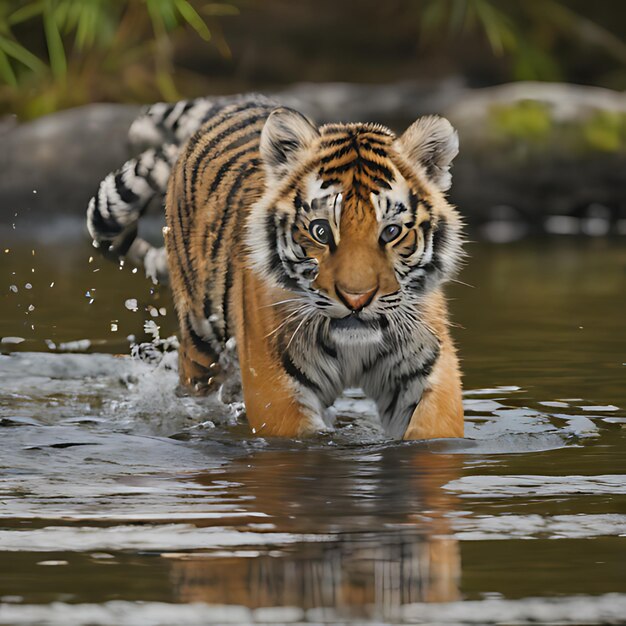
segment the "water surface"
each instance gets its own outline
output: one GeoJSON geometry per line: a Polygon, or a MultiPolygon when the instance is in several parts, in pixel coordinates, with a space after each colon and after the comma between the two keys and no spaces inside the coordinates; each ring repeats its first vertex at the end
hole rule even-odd
{"type": "Polygon", "coordinates": [[[447,623],[622,623],[626,614],[626,434],[626,332],[626,249],[621,241],[582,239],[540,239],[502,246],[472,243],[467,267],[449,293],[465,376],[466,440],[391,443],[382,438],[368,402],[352,391],[338,403],[339,423],[336,433],[308,441],[255,439],[238,417],[241,406],[176,397],[175,353],[144,360],[129,358],[129,342],[169,336],[175,329],[170,296],[127,268],[111,267],[61,228],[44,244],[39,237],[4,231],[0,263],[0,488],[0,624],[195,624],[237,622],[291,623],[329,621],[447,623]]]}

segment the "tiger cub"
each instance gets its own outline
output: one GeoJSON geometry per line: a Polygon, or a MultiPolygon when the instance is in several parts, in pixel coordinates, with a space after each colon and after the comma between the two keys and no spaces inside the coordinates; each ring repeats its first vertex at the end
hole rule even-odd
{"type": "MultiPolygon", "coordinates": [[[[359,387],[376,402],[383,427],[390,437],[410,439],[464,436],[460,373],[456,352],[449,333],[447,308],[441,285],[454,274],[462,254],[461,219],[443,196],[451,181],[449,167],[458,150],[457,134],[447,120],[432,116],[420,118],[399,137],[379,124],[329,124],[318,128],[298,112],[258,97],[221,103],[169,162],[173,168],[167,188],[165,240],[169,275],[180,326],[179,374],[182,386],[203,393],[218,389],[230,375],[223,354],[235,341],[248,423],[256,434],[298,437],[330,429],[333,424],[327,409],[346,387],[359,387]]],[[[105,193],[91,214],[103,208],[105,193]]]]}

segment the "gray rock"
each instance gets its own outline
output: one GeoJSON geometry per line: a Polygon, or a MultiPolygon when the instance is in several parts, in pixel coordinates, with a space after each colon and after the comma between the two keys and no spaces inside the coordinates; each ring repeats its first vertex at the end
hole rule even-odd
{"type": "Polygon", "coordinates": [[[139,111],[139,106],[112,104],[94,104],[49,115],[18,126],[7,122],[0,126],[0,221],[5,224],[10,221],[22,223],[65,214],[83,212],[100,179],[127,159],[128,153],[126,137],[129,125],[139,111]]]}
{"type": "MultiPolygon", "coordinates": [[[[318,121],[379,121],[400,132],[419,115],[438,112],[448,117],[458,129],[462,148],[453,168],[452,200],[471,223],[485,224],[494,221],[494,208],[507,206],[518,224],[543,225],[549,216],[572,216],[584,218],[587,207],[602,205],[608,221],[615,224],[626,216],[626,94],[592,87],[528,82],[474,90],[465,88],[459,80],[447,80],[435,84],[399,83],[387,85],[357,85],[345,83],[299,84],[274,95],[281,101],[302,111],[318,121]]],[[[82,216],[102,177],[129,158],[127,131],[140,107],[128,105],[96,104],[58,113],[18,126],[13,118],[0,119],[0,226],[13,222],[41,223],[41,217],[82,216]]],[[[564,226],[557,221],[548,222],[558,230],[564,226]]],[[[499,214],[496,223],[508,221],[499,214]]],[[[591,231],[599,232],[595,220],[591,231]]],[[[521,226],[515,233],[527,232],[521,226]]]]}
{"type": "Polygon", "coordinates": [[[460,153],[454,164],[451,198],[472,221],[488,220],[493,206],[512,206],[530,222],[540,223],[545,215],[578,215],[591,205],[601,204],[607,208],[605,219],[614,222],[626,212],[626,94],[605,89],[562,84],[524,82],[477,90],[467,91],[461,100],[441,110],[458,129],[461,145],[460,153]]]}

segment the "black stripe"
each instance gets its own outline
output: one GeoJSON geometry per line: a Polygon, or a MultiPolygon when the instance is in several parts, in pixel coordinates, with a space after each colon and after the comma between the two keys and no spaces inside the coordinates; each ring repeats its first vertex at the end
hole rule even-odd
{"type": "Polygon", "coordinates": [[[371,178],[373,183],[384,189],[390,190],[391,189],[391,185],[386,181],[378,177],[372,176],[371,178]]]}
{"type": "Polygon", "coordinates": [[[226,275],[224,283],[222,305],[224,329],[224,337],[225,339],[229,337],[228,319],[230,299],[230,294],[233,284],[233,262],[226,262],[226,275]]]}
{"type": "Polygon", "coordinates": [[[337,353],[335,349],[331,346],[326,343],[322,325],[320,325],[318,329],[317,337],[318,343],[321,348],[326,354],[332,358],[337,359],[337,353]]]}
{"type": "MultiPolygon", "coordinates": [[[[241,186],[244,180],[259,163],[259,159],[250,159],[242,168],[233,182],[226,198],[223,203],[223,209],[221,213],[218,217],[221,220],[211,248],[211,258],[216,259],[219,249],[222,242],[222,237],[226,226],[229,221],[234,202],[235,194],[241,191],[241,186]]],[[[208,241],[208,233],[205,233],[205,239],[203,243],[203,254],[206,256],[208,241]]],[[[207,229],[215,230],[215,223],[207,224],[207,229]]]]}
{"type": "Polygon", "coordinates": [[[320,161],[323,164],[328,164],[334,160],[339,159],[349,153],[354,151],[353,145],[351,141],[340,148],[329,154],[321,158],[320,161]]]}
{"type": "Polygon", "coordinates": [[[303,385],[320,393],[321,390],[320,386],[310,379],[294,364],[289,355],[285,350],[282,356],[282,364],[287,374],[303,385]]]}
{"type": "Polygon", "coordinates": [[[194,293],[194,286],[186,271],[187,261],[185,245],[184,227],[182,222],[181,207],[182,198],[178,194],[177,201],[177,211],[180,230],[177,229],[175,224],[171,224],[172,232],[172,243],[177,260],[179,270],[182,276],[188,296],[192,297],[194,293]],[[176,234],[180,234],[180,241],[176,242],[176,234]],[[185,258],[181,257],[181,253],[185,253],[185,258]]]}
{"type": "MultiPolygon", "coordinates": [[[[328,178],[330,179],[326,179],[321,185],[321,189],[325,189],[335,184],[340,184],[341,181],[337,178],[328,178]]],[[[320,172],[320,176],[324,176],[325,172],[320,172]]]]}
{"type": "Polygon", "coordinates": [[[366,142],[362,142],[361,146],[370,151],[378,156],[385,158],[389,158],[389,154],[387,149],[372,146],[366,142]]]}
{"type": "Polygon", "coordinates": [[[381,177],[388,181],[393,181],[394,177],[392,172],[390,169],[383,165],[370,160],[360,155],[359,164],[371,172],[371,177],[381,177]]]}
{"type": "Polygon", "coordinates": [[[336,174],[340,174],[345,172],[349,170],[356,165],[357,160],[356,158],[343,164],[338,166],[330,167],[323,168],[323,176],[325,177],[329,175],[336,174]]]}
{"type": "MultiPolygon", "coordinates": [[[[217,190],[224,176],[240,158],[256,150],[257,148],[257,144],[253,144],[238,152],[237,152],[230,158],[221,165],[214,177],[210,188],[207,195],[207,199],[217,190]]],[[[260,134],[260,131],[246,136],[246,143],[260,134]]],[[[226,150],[230,149],[230,146],[225,149],[226,150]]]]}
{"type": "Polygon", "coordinates": [[[95,196],[94,208],[91,219],[92,230],[95,230],[100,236],[100,234],[106,237],[114,237],[120,233],[123,229],[118,222],[113,216],[106,218],[102,215],[99,204],[99,197],[95,196]]]}
{"type": "MultiPolygon", "coordinates": [[[[320,146],[322,149],[329,148],[338,148],[349,142],[350,145],[352,145],[352,136],[348,135],[343,135],[339,137],[334,139],[323,139],[320,146]]],[[[345,129],[342,129],[340,125],[335,128],[339,131],[345,131],[345,129]]]]}
{"type": "Polygon", "coordinates": [[[192,326],[190,317],[188,314],[186,318],[187,331],[196,350],[202,354],[209,356],[213,360],[215,357],[215,351],[211,348],[210,344],[200,337],[195,331],[192,326]]]}
{"type": "MultiPolygon", "coordinates": [[[[191,171],[191,176],[190,180],[191,186],[191,201],[195,206],[195,199],[199,170],[202,163],[209,153],[210,153],[225,139],[236,132],[261,120],[266,119],[269,114],[269,109],[259,114],[246,117],[239,121],[230,125],[213,137],[207,143],[202,149],[199,154],[193,154],[187,159],[187,163],[190,167],[191,171]]],[[[208,133],[203,128],[203,134],[205,137],[208,133]]]]}
{"type": "Polygon", "coordinates": [[[416,218],[418,205],[419,200],[417,195],[415,193],[411,192],[409,198],[409,206],[413,222],[414,220],[415,222],[416,218]]]}
{"type": "Polygon", "coordinates": [[[171,126],[172,131],[175,132],[177,130],[181,120],[190,108],[195,105],[195,100],[188,100],[182,110],[178,116],[174,121],[171,126]]]}
{"type": "Polygon", "coordinates": [[[117,194],[124,203],[129,204],[136,202],[139,197],[129,188],[123,180],[122,175],[122,171],[120,171],[114,176],[114,181],[117,194]]]}
{"type": "Polygon", "coordinates": [[[294,291],[301,291],[300,286],[296,281],[285,273],[284,267],[277,248],[278,236],[277,227],[274,214],[271,211],[266,217],[266,221],[265,225],[267,234],[267,239],[271,247],[270,264],[270,270],[278,281],[284,286],[294,291]]]}

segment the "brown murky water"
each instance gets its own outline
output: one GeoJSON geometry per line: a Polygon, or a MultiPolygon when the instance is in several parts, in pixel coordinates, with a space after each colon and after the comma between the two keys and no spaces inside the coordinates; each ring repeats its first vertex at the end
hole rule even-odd
{"type": "Polygon", "coordinates": [[[163,338],[175,331],[170,299],[128,268],[119,270],[98,258],[72,235],[72,224],[47,241],[3,230],[0,258],[0,482],[0,624],[160,624],[344,622],[491,623],[623,623],[626,618],[626,246],[619,240],[543,239],[505,245],[473,244],[462,280],[473,287],[454,283],[449,291],[465,373],[467,439],[454,441],[394,443],[379,440],[369,404],[354,391],[339,403],[339,429],[331,435],[308,442],[255,439],[237,419],[238,407],[175,397],[174,353],[153,364],[128,357],[130,334],[145,341],[144,321],[156,322],[163,338]]]}

